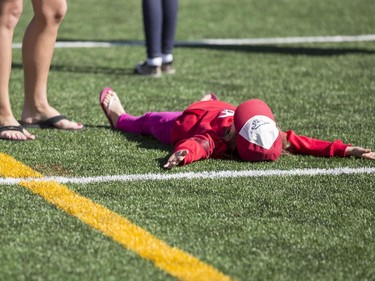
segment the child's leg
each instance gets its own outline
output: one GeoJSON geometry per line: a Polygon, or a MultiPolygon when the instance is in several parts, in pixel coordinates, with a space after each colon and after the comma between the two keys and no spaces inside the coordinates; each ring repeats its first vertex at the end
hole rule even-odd
{"type": "Polygon", "coordinates": [[[150,135],[154,137],[161,142],[167,144],[171,144],[170,139],[170,133],[175,121],[183,112],[148,112],[141,116],[133,116],[127,113],[120,116],[116,124],[116,128],[124,132],[136,133],[139,134],[150,135]]]}

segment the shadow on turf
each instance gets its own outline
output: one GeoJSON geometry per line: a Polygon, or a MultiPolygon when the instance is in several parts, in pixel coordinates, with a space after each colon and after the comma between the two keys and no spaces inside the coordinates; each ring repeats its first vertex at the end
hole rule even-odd
{"type": "MultiPolygon", "coordinates": [[[[298,47],[291,47],[263,45],[252,46],[248,45],[231,45],[187,44],[180,44],[175,46],[178,48],[203,49],[240,52],[259,53],[270,53],[290,55],[326,56],[334,56],[350,54],[375,54],[375,50],[360,48],[336,48],[298,47]]],[[[104,74],[115,75],[132,75],[137,76],[134,72],[134,68],[121,68],[75,65],[51,65],[51,71],[82,73],[104,74]]],[[[109,41],[115,44],[124,45],[140,45],[138,41],[109,41]]],[[[23,68],[23,65],[19,63],[12,63],[12,68],[23,68]]],[[[69,42],[69,40],[61,40],[64,41],[69,42]]],[[[99,43],[102,41],[94,41],[99,43]]],[[[93,42],[89,40],[86,42],[93,42]]]]}
{"type": "MultiPolygon", "coordinates": [[[[124,141],[136,143],[139,148],[154,150],[159,150],[165,152],[165,156],[154,159],[163,170],[165,170],[163,166],[169,158],[173,150],[173,146],[171,145],[161,143],[157,140],[151,136],[141,135],[123,132],[117,130],[113,130],[110,126],[106,125],[87,125],[83,125],[87,128],[101,128],[107,129],[120,134],[124,137],[124,141]]],[[[232,156],[225,157],[219,160],[221,161],[230,160],[242,161],[235,152],[232,156]]]]}
{"type": "Polygon", "coordinates": [[[122,132],[117,130],[113,130],[110,126],[106,125],[90,125],[84,124],[85,128],[94,128],[107,129],[120,134],[124,137],[124,141],[128,141],[130,142],[137,143],[137,146],[141,148],[155,150],[166,151],[166,153],[165,157],[155,159],[161,168],[163,168],[163,166],[166,162],[168,159],[171,152],[172,154],[172,149],[173,149],[171,145],[163,144],[158,141],[152,137],[150,136],[146,136],[129,133],[122,132]]]}
{"type": "MultiPolygon", "coordinates": [[[[300,55],[323,56],[329,56],[351,54],[375,54],[375,50],[363,48],[357,48],[349,47],[345,48],[323,47],[311,47],[271,45],[245,45],[247,44],[239,45],[223,45],[195,42],[175,42],[175,48],[181,48],[212,49],[228,51],[248,52],[257,53],[274,53],[292,55],[300,55]]],[[[114,40],[110,41],[90,40],[59,39],[59,42],[73,42],[77,41],[82,42],[109,43],[115,46],[145,46],[145,42],[141,40],[114,40]]]]}
{"type": "MultiPolygon", "coordinates": [[[[105,67],[91,66],[85,66],[79,65],[81,66],[67,65],[52,65],[50,69],[52,70],[50,71],[66,72],[81,73],[85,74],[89,73],[94,74],[102,74],[117,75],[122,76],[127,75],[131,75],[138,76],[134,73],[134,69],[118,68],[105,67]]],[[[23,65],[19,63],[12,63],[12,68],[22,69],[23,65]]]]}
{"type": "Polygon", "coordinates": [[[270,46],[265,45],[253,46],[243,45],[239,46],[235,45],[227,45],[223,46],[217,45],[210,45],[206,46],[185,46],[182,48],[203,49],[208,49],[228,51],[246,52],[257,53],[272,53],[290,55],[297,55],[320,56],[333,56],[351,54],[375,54],[375,50],[366,49],[362,48],[327,48],[305,47],[292,47],[270,46]]]}

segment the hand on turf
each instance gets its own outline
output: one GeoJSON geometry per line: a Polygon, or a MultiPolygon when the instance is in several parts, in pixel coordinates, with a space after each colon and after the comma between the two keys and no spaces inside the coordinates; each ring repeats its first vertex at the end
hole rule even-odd
{"type": "Polygon", "coordinates": [[[371,160],[375,160],[375,152],[372,152],[371,149],[368,149],[360,147],[355,147],[348,146],[345,151],[348,156],[354,156],[362,158],[371,160]]]}
{"type": "Polygon", "coordinates": [[[169,169],[170,169],[176,166],[183,161],[186,156],[188,153],[188,151],[186,150],[179,150],[181,151],[177,151],[171,155],[167,162],[164,166],[164,168],[169,169]]]}

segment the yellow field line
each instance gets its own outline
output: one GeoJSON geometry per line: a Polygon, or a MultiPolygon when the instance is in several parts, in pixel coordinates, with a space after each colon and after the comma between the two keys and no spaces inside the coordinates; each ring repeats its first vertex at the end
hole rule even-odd
{"type": "MultiPolygon", "coordinates": [[[[88,199],[69,189],[68,187],[53,181],[36,181],[28,180],[20,183],[20,185],[43,197],[49,202],[57,206],[68,213],[78,218],[92,227],[115,240],[126,248],[135,252],[143,258],[152,261],[158,267],[173,276],[181,280],[207,280],[211,281],[231,280],[231,278],[225,275],[216,269],[185,252],[177,248],[168,245],[145,230],[116,213],[88,199]]],[[[11,157],[0,152],[0,175],[4,177],[18,178],[43,177],[41,174],[11,157]]]]}

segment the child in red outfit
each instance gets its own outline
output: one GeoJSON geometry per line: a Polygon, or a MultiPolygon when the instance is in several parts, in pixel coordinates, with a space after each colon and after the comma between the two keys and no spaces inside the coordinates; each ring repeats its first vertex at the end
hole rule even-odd
{"type": "Polygon", "coordinates": [[[164,143],[174,145],[174,151],[163,168],[169,169],[179,165],[185,165],[202,159],[213,158],[225,158],[236,153],[243,161],[276,161],[283,151],[295,154],[301,154],[330,157],[338,156],[340,157],[355,156],[375,161],[375,152],[361,147],[354,147],[339,140],[331,142],[298,135],[293,131],[282,132],[277,126],[270,108],[262,101],[258,99],[249,100],[236,107],[230,104],[218,100],[214,94],[207,95],[200,101],[192,104],[182,112],[148,112],[141,116],[133,116],[126,113],[117,95],[111,88],[107,87],[100,94],[100,104],[112,127],[121,131],[154,136],[158,140],[164,143]]]}

